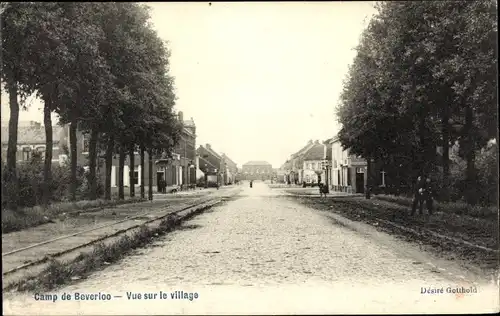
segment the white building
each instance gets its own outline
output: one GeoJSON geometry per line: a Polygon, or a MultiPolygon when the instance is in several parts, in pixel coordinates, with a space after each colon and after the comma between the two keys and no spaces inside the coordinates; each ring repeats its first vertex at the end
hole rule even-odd
{"type": "Polygon", "coordinates": [[[331,168],[332,179],[331,188],[336,191],[341,191],[351,193],[363,193],[366,181],[366,160],[357,156],[349,154],[349,150],[344,150],[341,145],[340,141],[336,138],[334,138],[330,141],[332,154],[331,155],[332,159],[331,162],[332,170],[331,168]]]}

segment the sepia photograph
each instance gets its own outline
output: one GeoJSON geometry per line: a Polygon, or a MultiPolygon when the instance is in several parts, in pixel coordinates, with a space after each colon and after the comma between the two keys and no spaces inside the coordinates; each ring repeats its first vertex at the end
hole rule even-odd
{"type": "Polygon", "coordinates": [[[497,0],[460,0],[452,1],[156,2],[0,2],[2,295],[3,315],[177,315],[424,314],[495,314],[500,312],[498,97],[498,59],[497,0]]]}

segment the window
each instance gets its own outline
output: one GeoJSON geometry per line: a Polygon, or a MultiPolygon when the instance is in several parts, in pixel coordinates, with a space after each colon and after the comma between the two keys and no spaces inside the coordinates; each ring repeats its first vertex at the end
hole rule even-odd
{"type": "Polygon", "coordinates": [[[84,134],[83,137],[83,143],[82,152],[89,152],[89,136],[88,134],[84,134]]]}
{"type": "Polygon", "coordinates": [[[351,185],[351,168],[347,168],[347,185],[351,185]]]}
{"type": "Polygon", "coordinates": [[[139,183],[139,174],[138,170],[134,170],[134,185],[138,185],[139,183]]]}

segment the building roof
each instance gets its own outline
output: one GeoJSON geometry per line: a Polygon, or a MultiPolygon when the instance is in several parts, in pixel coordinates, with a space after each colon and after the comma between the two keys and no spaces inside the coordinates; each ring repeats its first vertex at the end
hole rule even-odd
{"type": "MultiPolygon", "coordinates": [[[[45,131],[44,126],[38,125],[18,125],[18,137],[17,144],[21,145],[26,144],[45,144],[45,131]]],[[[57,125],[53,125],[53,139],[54,145],[60,141],[63,131],[63,127],[57,125]]],[[[9,134],[9,130],[8,126],[1,126],[1,144],[8,144],[9,134]]]]}
{"type": "Polygon", "coordinates": [[[221,156],[230,163],[234,165],[234,166],[238,166],[237,165],[233,160],[231,160],[224,152],[221,156]]]}
{"type": "Polygon", "coordinates": [[[287,160],[281,167],[281,169],[285,169],[284,170],[291,168],[291,161],[287,160]]]}
{"type": "Polygon", "coordinates": [[[296,156],[301,154],[308,150],[313,143],[312,139],[311,141],[310,139],[307,144],[302,148],[298,151],[293,154],[292,155],[292,156],[296,156]]]}
{"type": "Polygon", "coordinates": [[[200,145],[200,147],[205,148],[205,150],[206,150],[219,159],[222,159],[221,155],[219,155],[216,151],[215,152],[212,148],[210,144],[206,144],[206,146],[204,147],[200,145]]]}
{"type": "Polygon", "coordinates": [[[206,159],[202,157],[199,157],[199,164],[198,168],[203,171],[205,167],[205,165],[209,165],[207,166],[213,169],[218,168],[215,166],[206,159]]]}
{"type": "Polygon", "coordinates": [[[332,138],[334,137],[330,138],[324,141],[323,144],[327,145],[332,143],[334,138],[332,138]]]}
{"type": "Polygon", "coordinates": [[[330,143],[333,143],[331,144],[338,142],[339,140],[340,139],[336,136],[332,138],[331,137],[330,143]]]}
{"type": "Polygon", "coordinates": [[[271,165],[271,164],[265,161],[250,161],[246,163],[242,166],[266,166],[271,165]]]}
{"type": "Polygon", "coordinates": [[[183,125],[187,127],[195,127],[195,124],[193,118],[188,119],[190,120],[183,120],[183,125]]]}
{"type": "Polygon", "coordinates": [[[326,146],[321,143],[317,142],[304,154],[304,160],[321,160],[325,158],[324,156],[325,152],[325,147],[326,146]]]}

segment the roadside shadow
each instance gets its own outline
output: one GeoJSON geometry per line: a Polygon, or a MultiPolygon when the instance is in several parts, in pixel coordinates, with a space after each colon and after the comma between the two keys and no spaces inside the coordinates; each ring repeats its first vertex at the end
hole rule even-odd
{"type": "Polygon", "coordinates": [[[197,229],[203,227],[202,225],[194,224],[189,224],[187,225],[183,225],[178,227],[176,230],[182,231],[185,230],[192,230],[197,229]]]}

